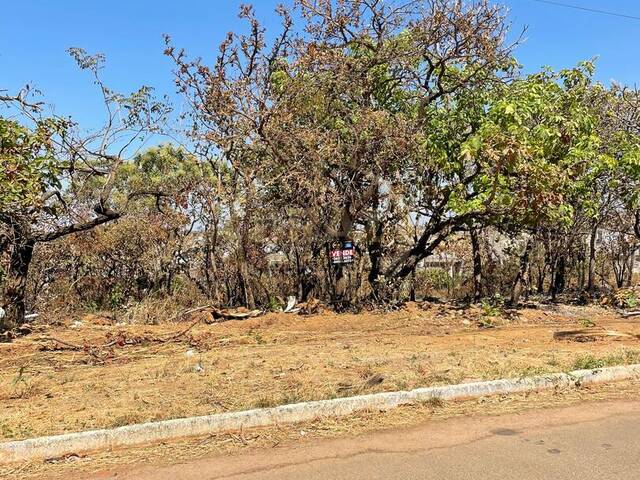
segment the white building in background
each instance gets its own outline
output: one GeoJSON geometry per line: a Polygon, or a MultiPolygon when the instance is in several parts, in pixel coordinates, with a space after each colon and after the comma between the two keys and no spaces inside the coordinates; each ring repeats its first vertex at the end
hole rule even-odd
{"type": "Polygon", "coordinates": [[[440,269],[446,271],[452,278],[460,275],[464,268],[465,264],[464,260],[455,254],[447,252],[438,252],[427,257],[419,262],[417,266],[417,270],[430,269],[440,269]]]}

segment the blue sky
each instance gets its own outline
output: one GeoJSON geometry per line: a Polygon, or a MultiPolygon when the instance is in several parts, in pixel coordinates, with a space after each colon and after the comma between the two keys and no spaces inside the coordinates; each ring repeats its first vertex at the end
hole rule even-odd
{"type": "MultiPolygon", "coordinates": [[[[58,113],[71,115],[85,125],[96,124],[101,114],[98,96],[87,74],[79,72],[65,50],[72,46],[84,48],[90,52],[104,53],[107,57],[106,81],[116,90],[129,91],[142,84],[153,86],[161,93],[172,93],[171,63],[163,54],[162,33],[170,34],[177,46],[185,47],[190,54],[210,58],[227,31],[239,28],[237,13],[240,0],[192,0],[188,2],[137,0],[90,1],[86,0],[25,0],[19,1],[0,0],[0,88],[15,91],[26,83],[31,83],[43,91],[47,100],[54,104],[58,113]]],[[[596,14],[539,3],[533,0],[502,0],[510,9],[514,32],[527,25],[526,41],[515,54],[528,71],[547,65],[557,68],[572,66],[581,60],[599,56],[597,78],[606,83],[613,79],[626,84],[640,83],[640,57],[636,51],[640,30],[640,21],[596,14]]],[[[636,0],[563,0],[564,3],[607,10],[640,17],[640,3],[636,0]]],[[[272,10],[280,0],[254,0],[259,15],[267,26],[275,26],[276,18],[272,10]]]]}

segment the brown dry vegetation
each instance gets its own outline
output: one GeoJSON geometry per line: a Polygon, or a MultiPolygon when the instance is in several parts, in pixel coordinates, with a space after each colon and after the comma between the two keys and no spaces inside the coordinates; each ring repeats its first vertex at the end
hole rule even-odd
{"type": "Polygon", "coordinates": [[[41,327],[28,336],[0,346],[0,438],[7,440],[179,417],[209,414],[357,394],[525,375],[634,362],[640,358],[640,341],[631,336],[584,343],[553,340],[553,333],[561,329],[582,328],[589,325],[640,335],[640,325],[632,319],[626,321],[613,311],[595,307],[543,306],[487,317],[487,312],[479,308],[459,309],[447,305],[411,304],[398,312],[349,315],[323,314],[308,317],[288,314],[270,314],[254,319],[209,325],[202,323],[172,341],[158,342],[184,330],[188,323],[162,323],[158,325],[117,325],[105,316],[86,316],[73,329],[66,325],[41,327]],[[103,345],[118,337],[123,340],[95,355],[69,347],[52,339],[76,345],[103,345]],[[479,328],[491,322],[495,328],[479,328]]]}

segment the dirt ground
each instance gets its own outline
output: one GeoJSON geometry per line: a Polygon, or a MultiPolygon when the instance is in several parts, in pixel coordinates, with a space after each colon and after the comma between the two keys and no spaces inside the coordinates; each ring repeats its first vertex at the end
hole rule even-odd
{"type": "Polygon", "coordinates": [[[640,322],[598,307],[541,306],[501,315],[479,309],[458,309],[450,306],[409,304],[405,309],[390,313],[296,315],[292,314],[268,314],[254,319],[211,324],[199,323],[181,336],[192,320],[154,325],[125,325],[97,315],[72,320],[66,325],[38,327],[32,334],[0,346],[0,441],[129,424],[139,422],[209,414],[311,400],[479,380],[512,377],[640,361],[640,341],[634,336],[610,337],[587,343],[553,339],[553,333],[563,329],[599,328],[640,335],[640,322]]]}

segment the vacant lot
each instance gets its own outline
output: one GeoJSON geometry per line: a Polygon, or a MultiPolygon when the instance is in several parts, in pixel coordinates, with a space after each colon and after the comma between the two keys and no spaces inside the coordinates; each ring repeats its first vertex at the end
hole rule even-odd
{"type": "Polygon", "coordinates": [[[616,312],[595,307],[542,306],[501,314],[475,309],[457,309],[446,305],[412,305],[393,313],[348,315],[322,314],[312,316],[269,314],[254,319],[213,324],[199,323],[182,335],[192,320],[154,325],[122,325],[106,317],[90,316],[63,326],[40,326],[31,335],[0,346],[0,437],[4,440],[122,425],[145,421],[224,412],[308,400],[476,380],[509,377],[633,362],[640,360],[640,323],[621,318],[616,312]],[[585,328],[613,330],[632,335],[607,337],[587,342],[553,339],[554,331],[585,328]]]}

